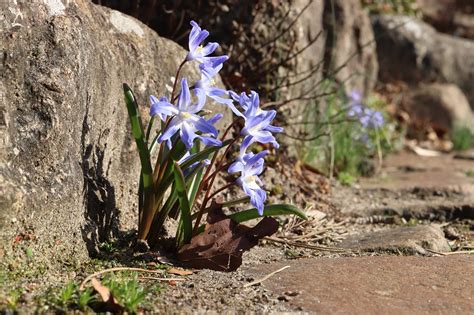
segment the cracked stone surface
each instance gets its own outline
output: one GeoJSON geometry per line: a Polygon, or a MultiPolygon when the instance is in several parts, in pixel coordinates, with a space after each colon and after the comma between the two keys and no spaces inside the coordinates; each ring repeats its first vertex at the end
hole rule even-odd
{"type": "Polygon", "coordinates": [[[354,216],[389,215],[398,215],[408,218],[413,217],[417,218],[442,221],[460,217],[474,218],[474,177],[468,175],[470,171],[474,170],[474,161],[470,159],[461,159],[452,154],[445,154],[435,157],[424,157],[408,152],[401,152],[386,158],[382,169],[378,175],[372,178],[363,178],[356,187],[339,187],[333,190],[333,201],[341,210],[342,214],[354,216]]]}

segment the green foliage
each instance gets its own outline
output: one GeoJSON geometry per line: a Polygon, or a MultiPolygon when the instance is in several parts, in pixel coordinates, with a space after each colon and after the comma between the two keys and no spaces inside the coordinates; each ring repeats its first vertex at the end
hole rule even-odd
{"type": "Polygon", "coordinates": [[[13,289],[8,292],[4,302],[5,302],[7,309],[14,310],[18,309],[17,308],[18,303],[23,293],[23,289],[21,288],[16,288],[14,289],[13,289]]]}
{"type": "MultiPolygon", "coordinates": [[[[296,207],[291,205],[281,204],[275,204],[273,205],[269,205],[264,207],[263,217],[264,216],[291,215],[295,215],[307,221],[307,216],[300,209],[296,207]]],[[[235,221],[239,223],[247,221],[261,217],[258,212],[257,209],[253,208],[248,210],[234,213],[229,216],[235,221]]]]}
{"type": "Polygon", "coordinates": [[[416,0],[361,0],[363,7],[369,10],[370,14],[400,14],[414,16],[419,16],[420,14],[419,9],[418,11],[416,0]]]}
{"type": "Polygon", "coordinates": [[[94,295],[94,292],[92,288],[87,288],[83,291],[78,293],[79,295],[77,299],[77,303],[78,309],[82,311],[86,311],[91,303],[93,303],[96,299],[94,295]]]}
{"type": "Polygon", "coordinates": [[[59,293],[58,297],[61,305],[66,306],[71,302],[76,292],[76,284],[73,282],[71,281],[66,284],[66,285],[59,293]]]}
{"type": "Polygon", "coordinates": [[[470,129],[468,127],[462,126],[455,126],[452,132],[451,138],[452,138],[453,145],[453,149],[456,150],[465,150],[470,148],[474,146],[474,136],[470,129]]]}
{"type": "Polygon", "coordinates": [[[94,291],[92,288],[87,288],[82,291],[79,290],[77,284],[73,281],[68,281],[63,287],[50,289],[46,295],[46,305],[52,306],[56,310],[61,312],[65,312],[69,310],[74,310],[89,311],[92,309],[90,307],[96,299],[94,291]]]}
{"type": "Polygon", "coordinates": [[[117,250],[114,245],[114,244],[108,242],[104,242],[100,244],[99,245],[99,250],[105,253],[110,254],[116,252],[117,250]]]}
{"type": "Polygon", "coordinates": [[[136,273],[129,273],[131,274],[126,274],[122,277],[116,276],[110,276],[105,278],[102,282],[103,285],[110,289],[114,297],[123,308],[128,312],[133,314],[137,312],[139,307],[144,303],[147,295],[147,292],[145,288],[139,284],[138,277],[136,273]]]}
{"type": "Polygon", "coordinates": [[[469,170],[465,172],[466,176],[470,177],[474,177],[474,170],[469,170]]]}
{"type": "MultiPolygon", "coordinates": [[[[343,185],[350,185],[360,176],[370,176],[374,171],[374,160],[379,166],[385,154],[395,149],[395,143],[401,137],[390,117],[385,111],[386,103],[376,96],[369,96],[362,105],[382,113],[385,122],[382,127],[374,129],[365,128],[358,120],[347,117],[348,105],[349,101],[345,95],[344,91],[340,91],[326,98],[321,102],[312,101],[306,108],[305,118],[311,123],[305,124],[305,131],[309,139],[316,138],[310,141],[302,141],[299,149],[300,157],[304,162],[313,166],[330,176],[334,175],[343,185]]],[[[326,90],[333,89],[333,84],[328,81],[326,85],[326,90]]]]}
{"type": "Polygon", "coordinates": [[[186,187],[186,181],[183,173],[181,169],[177,163],[174,163],[174,167],[173,169],[175,181],[176,190],[178,197],[181,215],[179,225],[182,228],[178,228],[178,235],[176,239],[178,246],[178,248],[187,243],[191,240],[192,232],[192,227],[191,210],[186,187]]]}
{"type": "Polygon", "coordinates": [[[338,179],[341,184],[344,185],[350,186],[351,185],[355,182],[357,178],[350,174],[345,172],[339,172],[337,176],[338,179]]]}

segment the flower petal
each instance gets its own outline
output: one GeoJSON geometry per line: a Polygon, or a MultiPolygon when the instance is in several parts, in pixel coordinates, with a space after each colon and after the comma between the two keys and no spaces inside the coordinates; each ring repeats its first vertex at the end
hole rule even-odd
{"type": "Polygon", "coordinates": [[[244,169],[244,164],[240,161],[236,161],[229,166],[228,171],[230,173],[242,172],[244,169]]]}
{"type": "Polygon", "coordinates": [[[198,136],[198,137],[202,142],[203,143],[207,146],[221,146],[222,144],[223,143],[219,140],[211,137],[202,136],[198,136]]]}
{"type": "Polygon", "coordinates": [[[187,111],[187,109],[191,100],[190,93],[188,85],[186,78],[183,78],[181,82],[181,92],[180,92],[177,106],[180,111],[187,111]]]}
{"type": "Polygon", "coordinates": [[[200,131],[205,134],[211,134],[216,137],[218,133],[217,129],[211,124],[201,117],[197,116],[198,117],[197,120],[193,120],[193,124],[195,125],[196,129],[200,131]]]}
{"type": "Polygon", "coordinates": [[[195,133],[195,129],[194,131],[191,125],[186,122],[184,122],[181,127],[181,131],[180,134],[181,140],[185,145],[188,150],[190,150],[193,145],[194,140],[197,136],[195,133]]]}
{"type": "Polygon", "coordinates": [[[174,117],[171,121],[167,129],[159,136],[158,141],[160,143],[171,138],[180,128],[181,123],[180,125],[178,118],[176,117],[174,117]]]}

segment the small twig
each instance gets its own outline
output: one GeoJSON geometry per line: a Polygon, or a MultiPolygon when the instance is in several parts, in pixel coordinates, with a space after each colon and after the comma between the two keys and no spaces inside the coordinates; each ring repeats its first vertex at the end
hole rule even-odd
{"type": "Polygon", "coordinates": [[[155,280],[164,282],[169,281],[185,281],[185,279],[183,278],[168,278],[150,277],[146,276],[144,277],[140,277],[137,279],[142,280],[155,280]]]}
{"type": "Polygon", "coordinates": [[[91,279],[103,274],[111,272],[120,271],[134,271],[152,273],[162,273],[165,271],[163,270],[149,270],[141,268],[129,267],[113,267],[115,268],[111,268],[100,271],[90,275],[84,279],[79,288],[80,291],[84,290],[84,288],[85,284],[91,280],[91,279]]]}
{"type": "Polygon", "coordinates": [[[440,255],[443,256],[457,255],[464,254],[474,254],[474,250],[463,250],[451,252],[440,252],[429,249],[425,249],[425,250],[434,254],[440,255]]]}
{"type": "Polygon", "coordinates": [[[289,265],[288,265],[270,273],[264,277],[260,279],[258,279],[249,283],[245,284],[243,287],[245,288],[259,284],[268,279],[272,276],[290,267],[289,265]]]}
{"type": "Polygon", "coordinates": [[[460,251],[448,252],[440,253],[443,255],[447,256],[451,255],[466,254],[474,254],[474,250],[468,250],[464,251],[460,251]]]}
{"type": "Polygon", "coordinates": [[[306,244],[302,243],[294,242],[287,241],[279,238],[271,237],[266,237],[263,239],[270,241],[284,244],[296,247],[299,247],[311,249],[323,251],[336,252],[348,252],[347,250],[342,248],[332,247],[323,246],[306,244]]]}

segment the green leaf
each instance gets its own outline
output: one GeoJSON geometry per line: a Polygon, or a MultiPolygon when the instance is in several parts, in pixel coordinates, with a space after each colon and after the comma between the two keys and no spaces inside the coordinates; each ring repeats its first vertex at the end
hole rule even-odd
{"type": "MultiPolygon", "coordinates": [[[[150,231],[151,236],[150,237],[151,242],[156,241],[156,237],[159,233],[167,217],[170,212],[174,207],[178,199],[177,191],[175,187],[176,186],[172,186],[170,194],[164,204],[161,208],[157,214],[156,212],[150,231]]],[[[188,187],[194,178],[198,173],[203,171],[204,164],[202,164],[197,166],[188,174],[185,177],[186,182],[188,187]]],[[[190,209],[192,209],[192,202],[190,202],[190,209]]]]}
{"type": "Polygon", "coordinates": [[[224,141],[221,146],[212,146],[208,147],[201,151],[197,153],[191,157],[181,165],[181,168],[185,169],[195,163],[203,160],[209,157],[209,155],[223,148],[228,145],[234,140],[230,139],[227,139],[229,140],[224,141]]]}
{"type": "MultiPolygon", "coordinates": [[[[196,195],[204,174],[203,168],[201,168],[191,180],[188,184],[189,189],[188,190],[188,196],[191,206],[192,210],[193,206],[196,195]]],[[[197,140],[191,149],[190,153],[193,154],[199,153],[200,147],[200,142],[201,141],[197,140]]]]}
{"type": "MultiPolygon", "coordinates": [[[[307,216],[298,208],[292,205],[284,204],[276,204],[274,205],[269,205],[264,207],[263,217],[264,216],[291,215],[295,215],[307,221],[307,216]]],[[[247,210],[229,215],[234,221],[240,223],[261,217],[258,212],[256,208],[247,210]]]]}
{"type": "MultiPolygon", "coordinates": [[[[209,155],[230,144],[232,140],[227,140],[223,142],[222,146],[216,146],[208,147],[194,155],[186,161],[181,164],[180,167],[182,169],[186,169],[196,162],[199,162],[209,157],[209,155]]],[[[165,178],[161,182],[157,183],[155,190],[158,196],[164,193],[172,183],[175,177],[172,174],[171,167],[169,167],[170,164],[168,163],[168,168],[165,170],[163,178],[165,178]]]]}
{"type": "Polygon", "coordinates": [[[140,213],[141,219],[139,223],[138,239],[145,239],[148,233],[154,215],[153,210],[154,199],[153,192],[153,174],[148,147],[145,138],[142,121],[138,109],[135,96],[129,86],[124,83],[123,86],[125,100],[130,121],[131,124],[132,134],[136,142],[141,164],[141,179],[143,183],[143,192],[144,196],[139,196],[139,204],[143,202],[143,212],[140,213]]]}
{"type": "Polygon", "coordinates": [[[246,196],[241,198],[229,201],[222,203],[221,205],[223,208],[230,207],[243,203],[248,203],[250,201],[250,197],[246,196]]]}
{"type": "Polygon", "coordinates": [[[155,117],[156,116],[152,116],[149,121],[146,133],[146,142],[148,143],[151,132],[153,125],[155,117]]]}
{"type": "Polygon", "coordinates": [[[191,211],[189,201],[187,195],[186,181],[183,173],[179,165],[175,161],[174,165],[173,170],[175,181],[175,186],[178,197],[180,208],[180,221],[178,229],[178,233],[179,237],[177,236],[178,248],[185,244],[189,243],[191,239],[192,233],[192,226],[191,211]]]}

